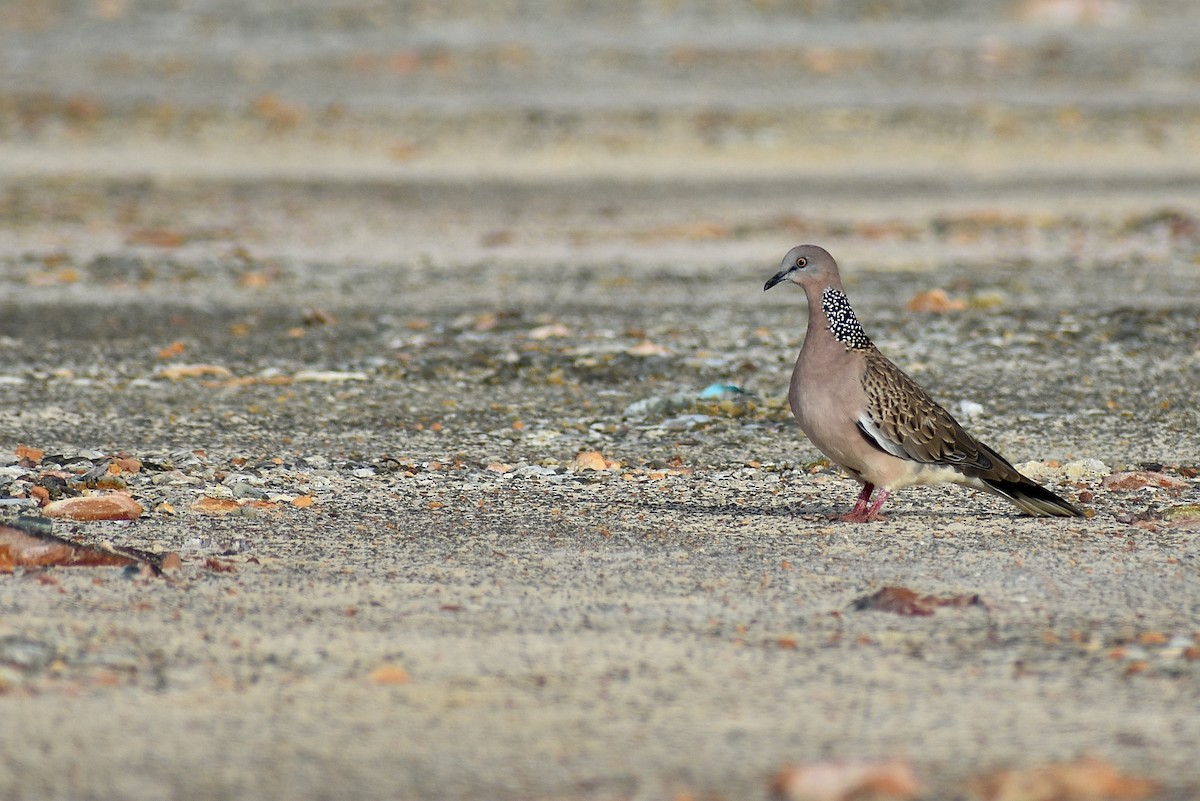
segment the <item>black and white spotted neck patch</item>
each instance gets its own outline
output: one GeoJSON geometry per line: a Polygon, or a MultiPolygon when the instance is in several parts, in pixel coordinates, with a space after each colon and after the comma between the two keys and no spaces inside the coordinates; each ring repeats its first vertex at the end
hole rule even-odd
{"type": "Polygon", "coordinates": [[[854,312],[845,293],[837,289],[826,288],[822,296],[822,309],[828,321],[828,328],[832,335],[849,350],[868,348],[873,344],[865,333],[854,312]]]}

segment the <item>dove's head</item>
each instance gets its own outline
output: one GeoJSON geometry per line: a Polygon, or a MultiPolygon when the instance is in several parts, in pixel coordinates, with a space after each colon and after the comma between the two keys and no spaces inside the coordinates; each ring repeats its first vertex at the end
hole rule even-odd
{"type": "Polygon", "coordinates": [[[779,271],[764,284],[764,291],[784,281],[790,281],[801,286],[807,292],[813,287],[834,286],[841,287],[836,263],[831,255],[819,245],[803,244],[792,248],[783,259],[779,271]]]}

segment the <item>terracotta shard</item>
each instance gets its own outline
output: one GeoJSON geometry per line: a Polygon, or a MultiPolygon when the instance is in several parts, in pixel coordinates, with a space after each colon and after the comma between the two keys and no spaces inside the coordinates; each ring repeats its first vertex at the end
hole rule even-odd
{"type": "Polygon", "coordinates": [[[919,793],[920,788],[909,761],[903,757],[880,761],[849,760],[811,763],[785,767],[776,776],[772,784],[774,796],[785,801],[852,801],[856,799],[912,799],[919,793]]]}
{"type": "Polygon", "coordinates": [[[190,505],[189,510],[194,513],[210,515],[223,515],[239,511],[241,506],[236,500],[225,498],[215,498],[207,495],[200,497],[190,505]]]}
{"type": "Polygon", "coordinates": [[[1130,471],[1110,474],[1102,479],[1102,486],[1111,491],[1130,491],[1149,487],[1165,489],[1172,492],[1179,492],[1191,488],[1192,483],[1160,472],[1146,471],[1130,471]]]}
{"type": "Polygon", "coordinates": [[[36,568],[53,566],[72,567],[86,567],[143,565],[156,575],[179,567],[179,558],[175,553],[158,554],[127,548],[93,546],[74,542],[50,533],[51,524],[47,518],[27,518],[23,517],[0,525],[0,573],[10,573],[17,568],[36,568]]]}
{"type": "Polygon", "coordinates": [[[105,520],[136,520],[144,511],[140,504],[127,494],[115,492],[104,494],[96,494],[63,499],[48,503],[42,510],[45,515],[52,518],[67,518],[86,521],[105,520]]]}
{"type": "Polygon", "coordinates": [[[368,676],[369,680],[375,684],[384,685],[392,685],[405,684],[410,681],[410,674],[401,666],[394,664],[384,664],[372,671],[368,676]]]}
{"type": "Polygon", "coordinates": [[[1160,790],[1158,784],[1150,780],[1122,775],[1110,763],[1090,758],[1081,758],[1072,762],[1054,763],[1026,770],[1004,770],[979,777],[972,781],[973,796],[984,801],[1128,801],[1134,801],[1152,796],[1160,790]]]}
{"type": "Polygon", "coordinates": [[[577,453],[573,460],[572,469],[576,471],[588,470],[601,471],[608,469],[609,464],[600,452],[595,451],[577,453]]]}
{"type": "Polygon", "coordinates": [[[960,299],[951,299],[943,289],[932,289],[913,296],[908,302],[906,307],[910,312],[942,313],[965,310],[967,306],[966,302],[960,299]]]}

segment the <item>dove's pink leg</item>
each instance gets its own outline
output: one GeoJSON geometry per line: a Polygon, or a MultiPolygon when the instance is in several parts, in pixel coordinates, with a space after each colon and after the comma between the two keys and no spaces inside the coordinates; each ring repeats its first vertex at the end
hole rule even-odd
{"type": "Polygon", "coordinates": [[[865,483],[861,491],[851,512],[841,517],[842,520],[848,522],[866,522],[870,498],[875,488],[873,484],[869,483],[865,483]]]}

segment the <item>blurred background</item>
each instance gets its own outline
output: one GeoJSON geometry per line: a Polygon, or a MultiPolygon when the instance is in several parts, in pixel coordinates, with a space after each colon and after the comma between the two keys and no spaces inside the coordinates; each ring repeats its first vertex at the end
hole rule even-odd
{"type": "Polygon", "coordinates": [[[816,239],[881,267],[928,267],[949,259],[994,259],[999,251],[1035,259],[1120,257],[1132,247],[1122,234],[1155,230],[1136,247],[1164,259],[1163,241],[1192,243],[1200,176],[1200,5],[1184,0],[1027,0],[892,2],[885,0],[620,0],[616,2],[279,0],[33,0],[0,4],[0,179],[1,249],[58,248],[86,257],[101,248],[236,245],[255,253],[328,259],[559,262],[565,258],[738,261],[772,259],[798,239],[816,239]],[[1066,214],[1088,217],[1089,233],[1063,232],[1066,214]]]}
{"type": "Polygon", "coordinates": [[[988,176],[1060,175],[1080,170],[1194,181],[1200,162],[1200,5],[1184,0],[993,0],[894,2],[887,0],[620,0],[616,2],[305,0],[197,0],[28,0],[0,5],[0,167],[7,175],[63,173],[133,174],[166,177],[241,174],[386,177],[705,176],[781,177],[841,171],[854,175],[963,172],[988,176]]]}

